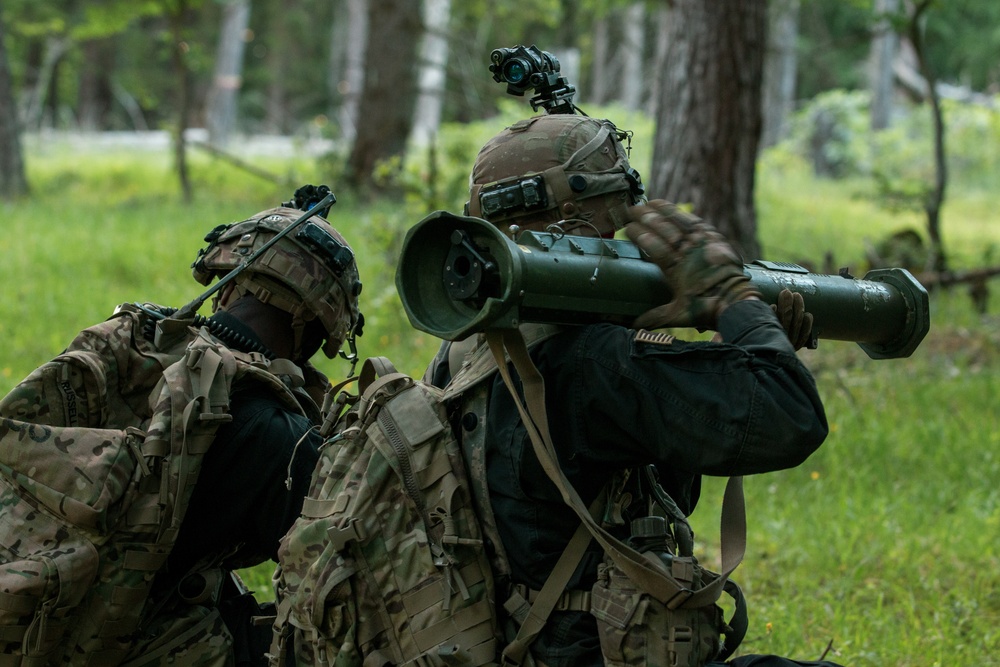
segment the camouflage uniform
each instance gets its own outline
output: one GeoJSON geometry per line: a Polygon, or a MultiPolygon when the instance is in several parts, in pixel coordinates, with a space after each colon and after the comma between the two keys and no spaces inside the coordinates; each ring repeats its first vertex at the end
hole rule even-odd
{"type": "Polygon", "coordinates": [[[282,206],[212,231],[193,266],[195,279],[206,285],[240,265],[246,266],[221,294],[214,317],[174,317],[174,311],[147,304],[123,304],[112,318],[81,332],[62,355],[38,369],[0,401],[4,521],[0,521],[0,596],[8,602],[0,615],[0,663],[11,664],[233,665],[261,663],[271,635],[262,625],[258,644],[249,617],[261,614],[251,595],[227,576],[226,569],[251,566],[276,557],[277,544],[299,513],[317,456],[319,439],[311,433],[329,380],[306,361],[320,346],[331,358],[360,331],[359,280],[351,248],[327,222],[316,215],[273,243],[267,243],[304,213],[282,206]],[[258,332],[278,348],[286,343],[290,359],[276,359],[258,332]],[[247,313],[256,326],[245,323],[235,312],[247,313]],[[260,248],[256,262],[245,263],[260,248]]]}

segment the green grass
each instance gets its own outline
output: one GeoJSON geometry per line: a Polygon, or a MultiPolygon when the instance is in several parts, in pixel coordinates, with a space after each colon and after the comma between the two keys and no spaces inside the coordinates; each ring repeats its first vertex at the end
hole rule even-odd
{"type": "MultiPolygon", "coordinates": [[[[994,293],[987,315],[976,314],[961,289],[932,293],[932,330],[915,354],[905,360],[871,361],[854,344],[822,341],[818,350],[800,353],[814,372],[827,408],[832,433],[823,447],[800,468],[747,479],[750,536],[747,557],[735,576],[749,596],[751,623],[744,650],[815,659],[830,645],[830,658],[848,665],[947,666],[1000,664],[1000,440],[997,367],[1000,345],[1000,303],[994,293]]],[[[202,291],[188,270],[204,234],[219,223],[237,220],[283,200],[290,192],[198,155],[192,157],[198,195],[194,206],[181,206],[168,160],[161,156],[96,155],[28,155],[32,198],[3,206],[0,240],[0,391],[4,392],[36,366],[60,351],[78,330],[107,316],[118,302],[144,300],[181,306],[202,291]]],[[[793,160],[765,159],[758,177],[759,226],[765,253],[770,259],[819,261],[827,250],[857,275],[864,275],[864,244],[906,226],[923,229],[919,216],[891,216],[859,196],[868,186],[862,181],[818,182],[793,160]]],[[[409,373],[420,373],[438,342],[409,328],[394,291],[392,275],[399,230],[421,218],[417,205],[364,204],[341,192],[330,218],[356,248],[365,289],[362,298],[369,325],[360,343],[362,355],[386,354],[409,373]]],[[[958,269],[980,264],[1000,238],[1000,193],[955,187],[950,194],[943,216],[945,238],[958,269]]],[[[718,507],[724,480],[711,479],[693,519],[706,565],[718,567],[718,507]]],[[[331,183],[333,177],[306,162],[281,165],[298,182],[331,183]]],[[[243,571],[249,585],[268,597],[270,566],[243,571]]],[[[347,372],[346,362],[321,360],[321,368],[337,379],[347,372]]]]}

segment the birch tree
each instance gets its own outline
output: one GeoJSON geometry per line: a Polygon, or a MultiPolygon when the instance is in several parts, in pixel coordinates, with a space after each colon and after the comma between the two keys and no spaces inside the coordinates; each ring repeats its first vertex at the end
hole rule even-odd
{"type": "Polygon", "coordinates": [[[786,137],[788,129],[788,118],[794,109],[795,85],[797,66],[797,51],[799,0],[770,0],[768,7],[768,35],[763,78],[763,131],[760,148],[771,146],[786,137]]]}
{"type": "Polygon", "coordinates": [[[421,45],[419,64],[419,92],[415,109],[412,138],[416,145],[426,145],[432,142],[438,131],[440,125],[444,103],[446,68],[448,57],[448,29],[450,14],[450,0],[424,0],[424,18],[425,33],[421,45]]]}
{"type": "Polygon", "coordinates": [[[873,34],[869,59],[869,84],[871,92],[870,120],[872,130],[878,131],[889,127],[891,120],[894,85],[893,63],[899,48],[899,36],[893,24],[893,17],[899,12],[899,0],[875,0],[875,30],[873,34]]]}
{"type": "Polygon", "coordinates": [[[246,32],[249,24],[250,0],[230,0],[224,4],[213,78],[206,105],[206,124],[211,144],[223,147],[227,144],[235,123],[238,94],[241,86],[246,32]]]}

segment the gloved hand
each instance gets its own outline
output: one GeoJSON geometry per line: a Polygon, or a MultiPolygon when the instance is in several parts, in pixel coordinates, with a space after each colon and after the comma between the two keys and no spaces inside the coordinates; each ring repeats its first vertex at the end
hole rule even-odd
{"type": "Polygon", "coordinates": [[[784,289],[779,292],[776,304],[770,305],[796,351],[810,343],[813,324],[813,315],[805,311],[804,301],[801,294],[784,289]]]}
{"type": "Polygon", "coordinates": [[[680,326],[692,326],[701,329],[715,329],[719,315],[725,307],[740,300],[760,295],[753,287],[743,269],[742,261],[725,238],[709,224],[663,200],[653,200],[644,205],[631,207],[628,214],[631,222],[625,225],[626,234],[662,271],[672,293],[672,300],[639,316],[633,324],[634,328],[654,328],[680,326]]]}

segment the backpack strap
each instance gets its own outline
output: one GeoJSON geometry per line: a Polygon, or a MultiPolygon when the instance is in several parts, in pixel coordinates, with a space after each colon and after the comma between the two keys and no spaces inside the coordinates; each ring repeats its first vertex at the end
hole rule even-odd
{"type": "MultiPolygon", "coordinates": [[[[475,348],[466,354],[459,369],[453,375],[452,379],[444,390],[444,400],[450,400],[455,398],[484,380],[491,377],[497,371],[497,364],[485,340],[485,336],[481,335],[475,348]]],[[[526,346],[531,347],[550,338],[560,332],[562,328],[556,325],[532,323],[525,323],[518,330],[522,336],[526,346]]]]}
{"type": "Polygon", "coordinates": [[[581,498],[569,482],[558,463],[558,458],[551,440],[544,400],[544,380],[528,354],[524,339],[517,330],[491,330],[485,334],[502,376],[514,400],[530,438],[536,455],[546,473],[559,490],[564,500],[577,514],[608,554],[636,585],[671,609],[707,606],[718,600],[728,577],[742,561],[746,545],[745,507],[741,477],[731,477],[725,491],[722,512],[722,575],[699,590],[691,590],[673,576],[654,566],[637,552],[603,529],[586,510],[581,498]],[[505,360],[506,351],[521,379],[525,397],[523,402],[514,385],[505,360]]]}
{"type": "MultiPolygon", "coordinates": [[[[547,579],[533,601],[528,600],[516,590],[504,604],[504,608],[520,625],[516,637],[502,650],[502,664],[506,666],[518,666],[523,664],[531,644],[542,630],[550,615],[562,598],[569,581],[583,557],[592,537],[585,523],[581,522],[547,579]]],[[[588,511],[594,516],[601,512],[606,503],[606,488],[595,500],[588,511]]]]}

